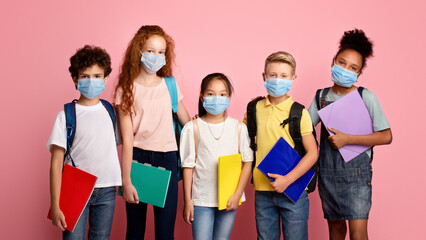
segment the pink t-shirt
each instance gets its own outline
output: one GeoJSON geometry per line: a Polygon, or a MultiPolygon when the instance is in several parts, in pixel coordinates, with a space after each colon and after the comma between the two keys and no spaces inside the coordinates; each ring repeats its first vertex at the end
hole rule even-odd
{"type": "MultiPolygon", "coordinates": [[[[133,146],[141,149],[160,152],[177,151],[177,147],[172,117],[172,107],[170,95],[166,84],[164,78],[159,85],[152,87],[146,87],[135,82],[133,90],[134,100],[131,117],[133,129],[134,139],[133,146]]],[[[120,105],[122,92],[120,88],[117,92],[116,101],[116,105],[120,105]]],[[[178,101],[179,103],[183,98],[183,97],[178,86],[177,85],[178,101]]]]}

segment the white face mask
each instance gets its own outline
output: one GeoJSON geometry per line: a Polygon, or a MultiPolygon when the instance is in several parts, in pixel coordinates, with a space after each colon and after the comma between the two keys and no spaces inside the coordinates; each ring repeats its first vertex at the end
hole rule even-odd
{"type": "Polygon", "coordinates": [[[165,56],[160,56],[152,54],[146,53],[142,53],[141,61],[143,64],[145,70],[150,74],[156,73],[158,71],[166,64],[165,56]]]}

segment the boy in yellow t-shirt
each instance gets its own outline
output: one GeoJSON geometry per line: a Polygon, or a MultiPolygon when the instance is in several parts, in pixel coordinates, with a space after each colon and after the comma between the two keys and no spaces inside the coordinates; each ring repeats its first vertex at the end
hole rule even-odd
{"type": "MultiPolygon", "coordinates": [[[[318,155],[316,142],[312,133],[313,129],[311,120],[307,110],[303,109],[300,125],[303,146],[306,151],[305,155],[300,161],[295,168],[286,175],[272,174],[267,174],[276,180],[273,183],[256,168],[254,168],[253,175],[253,180],[255,191],[255,213],[258,239],[280,239],[280,216],[282,221],[282,227],[284,239],[308,239],[308,230],[309,200],[306,190],[295,204],[282,193],[286,188],[310,169],[316,161],[318,155]]],[[[293,103],[292,97],[287,94],[296,78],[295,72],[296,64],[295,60],[291,54],[282,51],[271,54],[265,61],[265,67],[263,75],[264,84],[267,90],[268,94],[266,98],[257,102],[256,107],[256,115],[257,127],[256,140],[257,144],[256,159],[256,167],[274,145],[281,136],[294,148],[294,142],[290,135],[288,123],[283,129],[281,123],[289,117],[291,107],[293,103]]],[[[247,115],[243,121],[247,122],[247,115]]]]}

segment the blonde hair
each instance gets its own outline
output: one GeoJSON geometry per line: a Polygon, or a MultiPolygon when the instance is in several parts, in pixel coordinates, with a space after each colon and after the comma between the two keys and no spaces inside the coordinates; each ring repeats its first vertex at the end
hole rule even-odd
{"type": "Polygon", "coordinates": [[[296,74],[295,73],[296,67],[296,62],[293,56],[289,53],[282,51],[278,51],[269,55],[265,61],[265,71],[266,73],[267,66],[271,63],[284,63],[289,64],[292,68],[292,75],[296,74]]]}

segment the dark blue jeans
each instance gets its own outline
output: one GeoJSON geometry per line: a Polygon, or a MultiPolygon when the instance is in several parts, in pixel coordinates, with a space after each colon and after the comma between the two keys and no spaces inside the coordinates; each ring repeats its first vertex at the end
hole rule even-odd
{"type": "MultiPolygon", "coordinates": [[[[174,230],[177,207],[178,190],[177,167],[177,155],[176,151],[168,152],[157,152],[144,150],[137,148],[133,148],[133,159],[141,163],[147,163],[157,167],[162,167],[172,172],[169,185],[166,202],[164,208],[154,206],[155,239],[165,240],[174,239],[174,230]]],[[[127,227],[126,239],[131,240],[136,239],[144,239],[146,222],[147,204],[141,202],[138,204],[134,204],[126,203],[127,227]]]]}

